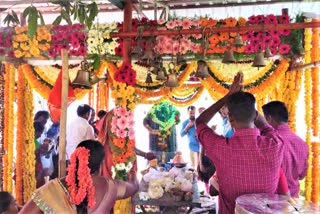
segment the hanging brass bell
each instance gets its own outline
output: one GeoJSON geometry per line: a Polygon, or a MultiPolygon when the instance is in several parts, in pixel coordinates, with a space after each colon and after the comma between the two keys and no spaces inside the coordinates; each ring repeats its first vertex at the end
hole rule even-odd
{"type": "Polygon", "coordinates": [[[200,79],[208,77],[209,73],[208,74],[208,69],[207,65],[205,61],[201,59],[202,60],[198,60],[197,64],[197,68],[196,72],[194,76],[198,78],[202,78],[200,79]]]}
{"type": "Polygon", "coordinates": [[[156,77],[156,80],[163,81],[167,79],[167,77],[165,75],[164,68],[163,67],[159,69],[156,77]]]}
{"type": "Polygon", "coordinates": [[[91,89],[92,87],[91,83],[90,82],[90,74],[88,70],[89,68],[88,62],[84,60],[84,61],[81,62],[81,70],[78,71],[77,74],[76,78],[73,80],[72,85],[75,88],[91,89]]]}
{"type": "Polygon", "coordinates": [[[93,85],[99,82],[100,81],[102,81],[100,80],[102,79],[97,76],[92,72],[90,76],[90,83],[93,85]]]}
{"type": "Polygon", "coordinates": [[[257,68],[261,67],[265,67],[264,55],[263,52],[259,51],[256,55],[253,62],[252,67],[259,67],[257,68]]]}
{"type": "Polygon", "coordinates": [[[264,57],[267,58],[273,57],[273,55],[269,47],[267,47],[264,54],[264,57]]]}
{"type": "Polygon", "coordinates": [[[169,87],[177,87],[179,85],[178,82],[177,77],[174,73],[170,73],[168,76],[166,83],[166,86],[169,87]]]}
{"type": "Polygon", "coordinates": [[[150,48],[148,48],[145,52],[143,56],[142,55],[141,59],[146,61],[150,64],[153,63],[154,58],[154,54],[152,49],[150,48]]]}
{"type": "Polygon", "coordinates": [[[148,84],[154,83],[153,82],[152,77],[150,72],[148,72],[147,75],[145,83],[148,84]]]}
{"type": "Polygon", "coordinates": [[[233,45],[237,47],[245,45],[244,44],[242,38],[239,34],[237,34],[234,40],[234,41],[233,45]]]}
{"type": "Polygon", "coordinates": [[[223,63],[234,63],[236,60],[233,54],[233,50],[232,52],[230,49],[225,51],[224,56],[222,62],[223,63]]]}
{"type": "Polygon", "coordinates": [[[140,39],[139,39],[136,46],[134,47],[130,54],[132,58],[137,59],[139,59],[142,55],[143,57],[143,48],[141,47],[141,43],[140,39]]]}
{"type": "Polygon", "coordinates": [[[182,65],[186,64],[186,61],[181,53],[178,53],[176,57],[176,64],[178,65],[182,65]]]}

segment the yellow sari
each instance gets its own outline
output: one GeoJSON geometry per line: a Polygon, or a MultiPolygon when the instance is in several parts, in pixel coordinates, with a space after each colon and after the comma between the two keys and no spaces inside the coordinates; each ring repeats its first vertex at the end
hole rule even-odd
{"type": "Polygon", "coordinates": [[[54,179],[40,188],[36,190],[33,194],[32,198],[36,205],[40,208],[43,213],[48,214],[55,213],[72,214],[76,214],[76,207],[69,202],[69,195],[67,191],[59,179],[54,179]]]}

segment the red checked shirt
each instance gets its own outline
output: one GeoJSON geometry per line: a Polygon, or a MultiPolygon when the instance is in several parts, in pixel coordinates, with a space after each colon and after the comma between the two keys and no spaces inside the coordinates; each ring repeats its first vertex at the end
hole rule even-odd
{"type": "Polygon", "coordinates": [[[284,157],[282,165],[283,171],[286,176],[291,196],[295,197],[299,197],[299,179],[303,179],[306,175],[307,167],[308,151],[308,147],[306,143],[298,136],[292,132],[287,124],[277,126],[276,130],[281,137],[284,141],[285,148],[284,153],[284,157]]]}
{"type": "Polygon", "coordinates": [[[225,214],[234,213],[235,205],[235,201],[238,196],[251,193],[268,193],[272,194],[276,193],[279,180],[279,173],[283,157],[283,143],[280,137],[271,126],[267,125],[261,130],[255,128],[237,129],[232,138],[227,139],[214,133],[211,128],[204,124],[197,125],[197,135],[200,142],[203,146],[207,155],[213,162],[216,168],[219,184],[219,214],[225,214]],[[260,130],[263,136],[260,136],[260,130]]]}

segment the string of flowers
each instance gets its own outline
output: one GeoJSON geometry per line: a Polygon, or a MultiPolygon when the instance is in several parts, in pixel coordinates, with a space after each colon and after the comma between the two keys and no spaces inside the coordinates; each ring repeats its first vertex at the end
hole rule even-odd
{"type": "Polygon", "coordinates": [[[99,111],[100,107],[100,98],[101,100],[100,96],[100,92],[101,88],[100,89],[100,84],[99,83],[95,85],[95,89],[96,99],[96,111],[99,111]]]}
{"type": "MultiPolygon", "coordinates": [[[[0,136],[0,160],[2,163],[3,168],[0,171],[0,183],[3,184],[4,184],[4,180],[5,180],[3,176],[5,168],[3,161],[4,152],[3,154],[4,149],[4,139],[5,127],[7,126],[4,126],[5,116],[5,97],[5,75],[3,72],[0,76],[0,130],[2,130],[2,134],[0,136]]],[[[3,70],[5,65],[1,63],[0,64],[2,72],[3,70]]]]}
{"type": "Polygon", "coordinates": [[[124,83],[119,82],[115,82],[112,87],[111,97],[114,99],[116,105],[119,106],[126,108],[129,110],[133,110],[135,107],[139,99],[136,93],[135,92],[135,87],[128,85],[124,83]]]}
{"type": "Polygon", "coordinates": [[[13,65],[9,63],[6,63],[5,67],[6,77],[6,81],[8,81],[8,84],[6,89],[8,90],[7,97],[5,97],[6,101],[5,100],[6,106],[4,107],[9,109],[6,113],[5,117],[7,117],[7,119],[5,119],[5,126],[8,126],[6,130],[6,135],[5,140],[8,142],[5,142],[4,149],[5,153],[4,158],[4,164],[6,164],[6,166],[4,174],[6,182],[4,187],[5,191],[12,192],[12,188],[13,182],[12,178],[13,172],[13,154],[14,132],[14,111],[15,89],[14,91],[15,83],[15,69],[13,65]]]}
{"type": "Polygon", "coordinates": [[[99,93],[99,99],[97,109],[98,110],[106,109],[105,107],[107,106],[105,105],[106,99],[106,91],[105,86],[106,88],[106,83],[104,82],[100,82],[98,83],[99,91],[96,93],[99,93]]]}
{"type": "Polygon", "coordinates": [[[78,205],[84,201],[87,198],[89,208],[93,208],[96,203],[95,193],[95,189],[89,167],[88,168],[89,161],[90,151],[83,147],[78,147],[73,153],[70,158],[70,163],[68,167],[68,173],[66,178],[67,188],[70,195],[70,202],[73,204],[78,205]]]}
{"type": "Polygon", "coordinates": [[[25,109],[24,94],[26,84],[23,72],[22,73],[21,67],[19,67],[17,72],[18,76],[17,95],[17,119],[16,140],[16,151],[18,155],[17,154],[16,161],[16,171],[15,176],[16,174],[15,187],[15,194],[17,202],[19,205],[23,205],[23,163],[25,136],[25,132],[24,132],[20,130],[24,130],[24,121],[25,109]]]}
{"type": "Polygon", "coordinates": [[[166,139],[171,133],[171,129],[172,127],[180,122],[180,113],[172,104],[167,101],[163,101],[163,102],[156,104],[158,105],[153,105],[152,107],[149,111],[146,117],[149,119],[152,119],[153,122],[159,125],[159,129],[160,133],[159,134],[162,139],[166,139]],[[161,112],[161,114],[158,113],[161,112]]]}
{"type": "MultiPolygon", "coordinates": [[[[311,73],[311,69],[307,69],[304,71],[305,79],[304,85],[305,93],[305,110],[306,132],[306,143],[307,143],[309,147],[309,151],[312,151],[311,142],[311,131],[312,125],[311,104],[311,99],[312,101],[311,94],[311,77],[312,77],[311,73]]],[[[309,153],[308,162],[308,166],[306,178],[305,183],[305,192],[306,200],[309,201],[311,200],[312,186],[312,153],[309,153]]],[[[306,64],[311,62],[311,46],[312,36],[311,29],[307,28],[306,28],[304,32],[305,56],[305,62],[306,64]]]]}
{"type": "Polygon", "coordinates": [[[200,88],[195,89],[193,93],[186,97],[182,98],[177,97],[173,95],[171,96],[169,96],[169,101],[174,104],[173,105],[181,107],[184,107],[192,105],[192,104],[197,101],[202,94],[204,90],[204,87],[200,87],[200,88]]]}
{"type": "Polygon", "coordinates": [[[15,27],[15,34],[13,37],[13,43],[12,43],[14,50],[14,54],[16,58],[26,58],[35,57],[41,59],[47,57],[47,51],[49,50],[50,46],[51,39],[51,35],[49,31],[51,28],[50,24],[46,26],[41,26],[37,27],[36,35],[35,35],[31,40],[27,34],[28,28],[27,26],[19,27],[15,27]]]}
{"type": "MultiPolygon", "coordinates": [[[[25,111],[24,120],[25,139],[23,160],[23,190],[24,204],[31,198],[32,194],[36,188],[35,169],[35,148],[34,137],[33,114],[34,109],[33,100],[33,90],[30,84],[26,81],[24,100],[25,111]]],[[[20,68],[23,69],[23,67],[20,68]]]]}
{"type": "MultiPolygon", "coordinates": [[[[312,81],[312,129],[314,137],[319,135],[319,83],[319,68],[320,67],[316,66],[311,69],[312,81]]],[[[312,42],[311,57],[311,62],[315,62],[320,59],[319,58],[319,32],[318,28],[313,28],[312,31],[312,42]]],[[[311,21],[315,22],[319,22],[319,19],[314,19],[311,21]]]]}
{"type": "Polygon", "coordinates": [[[133,166],[131,162],[135,159],[134,153],[135,137],[134,125],[135,123],[134,119],[134,115],[132,111],[128,111],[125,107],[116,107],[113,111],[111,122],[111,132],[114,136],[112,139],[111,147],[113,159],[112,174],[113,178],[123,180],[127,180],[127,173],[131,170],[132,166],[133,166]]]}
{"type": "MultiPolygon", "coordinates": [[[[222,69],[218,69],[215,65],[217,63],[213,62],[207,62],[208,68],[209,66],[210,71],[212,71],[216,77],[222,81],[227,83],[231,83],[237,71],[237,70],[241,69],[245,70],[244,75],[244,84],[246,85],[254,82],[258,79],[264,76],[271,68],[273,64],[273,61],[270,61],[266,66],[261,69],[257,70],[256,68],[250,69],[243,68],[243,66],[240,67],[242,68],[237,68],[232,65],[231,64],[232,68],[227,68],[225,67],[230,65],[223,65],[222,69]]],[[[248,64],[251,68],[252,63],[248,63],[248,64]]]]}
{"type": "Polygon", "coordinates": [[[9,85],[10,87],[10,80],[9,65],[7,62],[5,65],[4,81],[5,79],[4,90],[4,124],[8,124],[8,125],[4,125],[3,130],[3,178],[3,189],[6,190],[7,190],[8,182],[8,156],[6,152],[8,149],[9,135],[9,119],[10,105],[9,94],[10,90],[9,85]]]}
{"type": "Polygon", "coordinates": [[[313,181],[314,181],[312,185],[312,195],[311,200],[315,205],[319,205],[320,203],[320,184],[319,180],[320,176],[320,164],[319,166],[320,159],[320,143],[318,142],[313,142],[312,145],[313,160],[312,163],[312,173],[313,181]]]}

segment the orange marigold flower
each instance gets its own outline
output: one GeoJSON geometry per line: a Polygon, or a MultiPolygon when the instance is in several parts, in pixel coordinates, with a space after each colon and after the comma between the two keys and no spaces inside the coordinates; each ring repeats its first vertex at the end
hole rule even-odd
{"type": "Polygon", "coordinates": [[[238,21],[234,18],[230,17],[230,18],[225,19],[226,26],[231,27],[232,27],[236,26],[237,22],[238,21]]]}
{"type": "Polygon", "coordinates": [[[23,52],[19,50],[14,50],[14,54],[16,58],[20,58],[24,56],[23,52]]]}
{"type": "Polygon", "coordinates": [[[22,26],[24,27],[15,27],[15,30],[16,34],[19,34],[27,31],[28,30],[27,26],[22,26]]]}
{"type": "Polygon", "coordinates": [[[247,20],[243,17],[239,17],[238,20],[238,24],[241,26],[245,26],[247,22],[247,20]]]}
{"type": "Polygon", "coordinates": [[[213,27],[217,25],[217,20],[215,20],[211,18],[208,20],[207,26],[209,27],[213,27]]]}
{"type": "Polygon", "coordinates": [[[219,36],[217,34],[213,34],[215,35],[212,35],[209,39],[210,44],[214,44],[214,45],[218,43],[219,43],[220,39],[219,41],[219,36]]]}
{"type": "Polygon", "coordinates": [[[229,38],[229,33],[225,32],[221,33],[220,32],[219,40],[222,41],[227,41],[229,38]]]}
{"type": "Polygon", "coordinates": [[[200,21],[200,26],[202,27],[206,27],[208,25],[208,21],[207,18],[201,18],[200,21]]]}
{"type": "Polygon", "coordinates": [[[230,32],[230,35],[231,37],[235,37],[237,34],[237,32],[230,32]]]}

